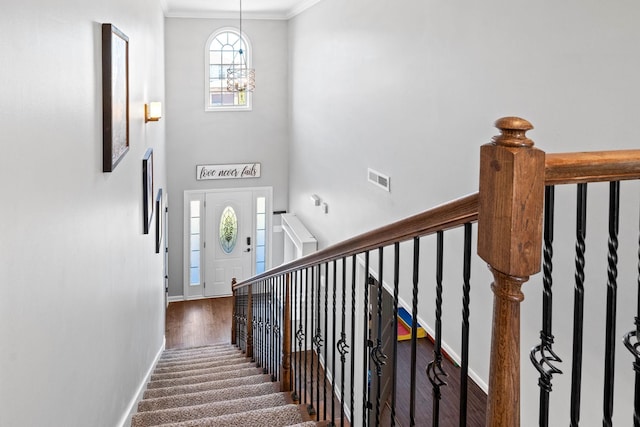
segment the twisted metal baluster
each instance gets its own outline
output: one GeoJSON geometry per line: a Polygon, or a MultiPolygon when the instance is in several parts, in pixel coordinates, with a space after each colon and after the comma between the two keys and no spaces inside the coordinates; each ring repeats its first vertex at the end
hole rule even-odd
{"type": "Polygon", "coordinates": [[[609,210],[608,266],[606,325],[605,352],[605,357],[603,419],[603,427],[612,427],[614,391],[615,353],[616,331],[617,281],[618,269],[617,271],[618,256],[619,210],[619,203],[620,181],[612,181],[610,185],[609,210]]]}
{"type": "Polygon", "coordinates": [[[634,361],[632,365],[635,373],[634,402],[634,408],[633,423],[634,427],[640,427],[640,342],[638,339],[640,336],[640,235],[639,233],[638,244],[638,271],[637,286],[638,290],[637,294],[636,313],[634,320],[635,329],[625,334],[623,341],[626,348],[631,352],[634,357],[634,361]]]}
{"type": "Polygon", "coordinates": [[[576,251],[575,265],[574,308],[573,335],[572,370],[571,391],[570,420],[570,427],[578,427],[579,423],[580,413],[581,380],[582,368],[583,323],[584,301],[584,272],[585,260],[584,256],[585,252],[587,188],[587,183],[578,184],[577,197],[576,251]]]}
{"type": "Polygon", "coordinates": [[[294,349],[296,341],[298,345],[298,352],[293,352],[292,356],[294,363],[294,368],[291,372],[295,372],[293,377],[294,383],[294,391],[292,395],[293,402],[300,402],[300,394],[301,390],[300,383],[301,376],[300,367],[300,359],[303,336],[299,335],[303,333],[302,329],[301,312],[301,303],[299,307],[298,296],[299,295],[298,288],[298,276],[301,271],[297,271],[292,274],[293,280],[293,297],[294,301],[292,309],[294,314],[292,322],[294,326],[298,322],[298,329],[292,328],[292,333],[295,340],[294,343],[294,349]]]}
{"type": "Polygon", "coordinates": [[[461,346],[462,350],[461,369],[460,416],[460,427],[467,426],[467,410],[468,378],[469,352],[469,342],[470,326],[469,322],[470,312],[470,286],[471,264],[472,223],[466,223],[464,226],[464,236],[463,287],[463,304],[462,337],[462,342],[461,346]]]}
{"type": "Polygon", "coordinates": [[[552,349],[554,338],[552,331],[552,285],[554,222],[554,186],[546,186],[545,191],[545,200],[544,219],[543,282],[544,289],[543,294],[542,327],[540,334],[541,342],[530,351],[530,360],[540,374],[538,384],[540,388],[539,427],[547,427],[549,423],[549,395],[552,390],[552,375],[563,373],[555,366],[556,362],[561,363],[562,361],[552,349]]]}
{"type": "Polygon", "coordinates": [[[393,307],[393,331],[392,335],[393,345],[392,355],[393,353],[392,382],[392,388],[391,395],[392,393],[390,420],[390,427],[394,427],[396,423],[396,400],[397,378],[397,370],[398,352],[397,345],[398,341],[397,337],[398,325],[398,306],[399,292],[400,244],[396,242],[394,245],[394,284],[393,307]]]}
{"type": "MultiPolygon", "coordinates": [[[[333,275],[332,298],[332,342],[336,343],[336,305],[337,271],[337,260],[333,260],[333,275]]],[[[331,387],[332,392],[331,395],[331,421],[326,425],[333,427],[335,418],[335,400],[333,397],[333,391],[335,390],[336,370],[335,365],[336,353],[333,349],[331,353],[332,361],[331,370],[332,374],[331,387]]],[[[325,366],[328,366],[326,350],[325,352],[325,366]]],[[[326,384],[325,386],[325,409],[326,407],[326,384]]],[[[325,319],[326,315],[326,298],[325,301],[325,319]]],[[[328,286],[325,291],[328,292],[328,286]]],[[[325,330],[328,334],[327,327],[325,330]]]]}
{"type": "MultiPolygon", "coordinates": [[[[314,267],[312,267],[311,299],[311,308],[312,312],[311,317],[311,332],[314,333],[311,343],[312,347],[312,351],[310,356],[311,360],[311,369],[310,378],[311,382],[310,387],[310,402],[307,408],[308,415],[317,415],[316,410],[313,406],[314,396],[314,388],[313,384],[314,380],[314,361],[313,346],[315,346],[317,351],[322,345],[322,339],[318,325],[314,334],[315,315],[314,317],[315,307],[315,290],[317,283],[316,276],[313,272],[314,267]]],[[[318,305],[317,309],[318,313],[317,320],[319,326],[319,291],[318,294],[318,305]]],[[[316,382],[316,387],[318,386],[318,382],[316,382]]],[[[318,359],[318,365],[319,363],[319,357],[318,359]]]]}
{"type": "Polygon", "coordinates": [[[377,330],[376,343],[371,352],[371,356],[373,361],[376,366],[376,374],[378,378],[376,390],[375,423],[376,426],[380,425],[381,403],[382,369],[386,362],[387,357],[382,350],[382,310],[383,288],[383,248],[381,247],[378,251],[379,260],[378,273],[377,308],[377,330]]]}
{"type": "Polygon", "coordinates": [[[442,367],[441,336],[442,323],[441,319],[442,315],[442,287],[443,265],[443,232],[438,230],[437,235],[436,279],[436,315],[434,345],[433,355],[434,359],[428,364],[426,373],[432,386],[432,393],[433,397],[432,404],[433,409],[432,414],[432,426],[438,427],[439,423],[439,419],[441,394],[441,387],[447,383],[441,378],[448,376],[442,367]]]}
{"type": "MultiPolygon", "coordinates": [[[[365,252],[364,297],[364,321],[363,323],[364,331],[363,335],[364,339],[364,344],[363,348],[366,349],[371,348],[369,336],[369,288],[370,284],[369,269],[369,259],[370,255],[368,251],[365,252]]],[[[368,425],[369,418],[367,412],[371,409],[369,401],[369,393],[370,377],[368,359],[368,353],[365,349],[363,352],[363,388],[362,392],[363,396],[363,413],[362,426],[368,425]]]]}
{"type": "MultiPolygon", "coordinates": [[[[356,270],[357,264],[356,255],[352,255],[352,261],[351,306],[351,349],[355,349],[355,339],[356,331],[355,333],[356,311],[356,270]]],[[[355,368],[355,355],[351,353],[350,374],[350,399],[351,425],[356,425],[355,413],[354,409],[355,405],[354,394],[355,368]]]]}
{"type": "Polygon", "coordinates": [[[420,240],[416,236],[413,241],[414,242],[413,261],[413,286],[412,309],[412,323],[411,344],[410,389],[410,425],[411,427],[415,426],[415,411],[416,389],[416,377],[417,355],[417,316],[418,296],[419,274],[419,256],[420,240]]]}
{"type": "Polygon", "coordinates": [[[340,417],[342,427],[344,426],[344,421],[345,415],[344,411],[345,393],[344,389],[345,379],[345,369],[346,355],[348,352],[349,347],[346,343],[346,334],[345,330],[346,324],[346,267],[347,269],[346,258],[342,257],[342,285],[341,289],[342,293],[341,316],[341,328],[340,339],[336,345],[337,350],[340,354],[341,370],[341,383],[340,387],[341,399],[342,401],[340,406],[341,410],[340,417]]]}

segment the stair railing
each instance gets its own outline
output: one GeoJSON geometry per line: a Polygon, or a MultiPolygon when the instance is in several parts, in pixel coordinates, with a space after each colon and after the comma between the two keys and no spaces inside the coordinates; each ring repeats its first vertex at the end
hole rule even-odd
{"type": "MultiPolygon", "coordinates": [[[[509,116],[495,122],[501,132],[492,142],[481,147],[479,192],[350,239],[241,282],[231,284],[235,300],[232,340],[280,383],[282,391],[291,391],[293,399],[307,405],[310,414],[318,420],[328,420],[329,424],[381,425],[383,419],[394,426],[399,413],[395,398],[397,390],[397,316],[399,311],[400,255],[408,249],[413,258],[408,272],[402,269],[403,282],[411,276],[411,365],[408,425],[416,425],[416,348],[418,324],[418,293],[425,287],[420,282],[420,242],[428,236],[436,236],[436,275],[435,320],[433,360],[428,364],[427,374],[432,390],[432,425],[439,425],[441,389],[448,374],[442,366],[443,354],[441,328],[442,300],[442,249],[445,232],[459,228],[464,230],[462,323],[460,353],[459,426],[467,425],[467,390],[469,338],[469,301],[472,224],[478,222],[477,253],[488,265],[494,279],[491,287],[494,295],[490,366],[485,426],[520,426],[520,305],[523,299],[521,286],[541,269],[544,240],[545,272],[542,342],[532,350],[531,358],[541,375],[540,425],[546,425],[551,376],[555,374],[550,323],[550,252],[549,213],[542,208],[553,206],[552,187],[561,184],[612,181],[612,211],[615,211],[616,181],[640,178],[640,150],[544,155],[525,134],[533,127],[525,120],[509,116]],[[383,341],[383,308],[386,289],[392,294],[393,328],[391,352],[383,341]],[[389,358],[391,362],[392,390],[389,404],[383,401],[381,380],[389,358]],[[391,273],[384,269],[392,263],[391,273]]],[[[633,342],[640,328],[640,312],[636,320],[636,330],[627,335],[625,343],[636,359],[636,374],[640,382],[640,353],[633,342]]],[[[607,319],[615,321],[615,278],[610,273],[607,319]]],[[[615,259],[616,222],[613,218],[611,226],[610,259],[615,259]]],[[[605,402],[605,421],[611,418],[608,407],[613,402],[605,402]]]]}

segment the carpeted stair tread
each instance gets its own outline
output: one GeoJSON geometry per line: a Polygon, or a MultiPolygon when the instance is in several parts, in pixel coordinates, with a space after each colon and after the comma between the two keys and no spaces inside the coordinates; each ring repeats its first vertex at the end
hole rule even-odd
{"type": "Polygon", "coordinates": [[[204,418],[208,418],[237,413],[246,411],[248,408],[252,410],[272,407],[283,406],[287,404],[287,398],[284,393],[274,393],[270,394],[252,397],[235,399],[185,407],[167,409],[155,411],[139,412],[133,416],[131,427],[136,427],[157,426],[162,424],[182,422],[204,418]]]}
{"type": "Polygon", "coordinates": [[[251,360],[243,355],[235,355],[232,357],[225,357],[201,359],[191,359],[177,363],[175,362],[168,364],[157,366],[154,372],[156,373],[177,372],[187,370],[226,365],[232,364],[245,363],[251,360]]]}
{"type": "Polygon", "coordinates": [[[182,364],[190,364],[205,363],[225,360],[232,359],[239,359],[247,357],[240,352],[224,352],[226,353],[210,354],[200,354],[195,357],[182,358],[173,360],[159,361],[157,365],[158,369],[163,368],[161,369],[179,366],[182,364]]]}
{"type": "Polygon", "coordinates": [[[187,365],[183,366],[182,369],[167,370],[161,369],[156,369],[151,377],[151,381],[159,380],[161,379],[176,378],[182,375],[198,375],[194,372],[206,373],[207,371],[211,373],[216,372],[226,371],[234,369],[241,369],[252,365],[256,367],[256,364],[245,358],[237,359],[236,363],[224,363],[222,364],[214,363],[187,365]]]}
{"type": "Polygon", "coordinates": [[[171,396],[178,394],[196,393],[201,391],[214,390],[229,387],[235,387],[243,385],[247,385],[258,384],[271,381],[271,377],[262,374],[262,371],[258,368],[250,368],[247,370],[231,371],[202,376],[181,378],[177,378],[174,382],[168,383],[169,379],[165,381],[165,387],[148,387],[144,394],[145,399],[154,397],[171,396]],[[208,381],[192,381],[185,384],[179,384],[193,378],[200,379],[208,378],[208,381]]]}
{"type": "Polygon", "coordinates": [[[206,357],[219,354],[238,353],[243,353],[239,349],[231,347],[226,348],[218,348],[212,349],[208,348],[195,351],[186,351],[181,353],[169,354],[170,355],[164,354],[160,357],[159,362],[165,362],[191,358],[206,357]]]}
{"type": "MultiPolygon", "coordinates": [[[[182,371],[157,373],[153,374],[150,379],[151,382],[162,380],[176,379],[183,377],[189,377],[203,375],[219,375],[220,379],[229,378],[224,376],[236,372],[249,372],[250,369],[253,374],[261,373],[262,369],[256,368],[255,363],[247,362],[239,364],[208,367],[182,371]]],[[[237,376],[245,376],[251,374],[243,374],[237,376]]]]}
{"type": "Polygon", "coordinates": [[[292,404],[273,408],[259,409],[236,414],[223,415],[221,416],[175,423],[164,424],[162,427],[245,427],[249,426],[254,427],[281,427],[299,424],[304,421],[299,411],[298,406],[292,404]]]}
{"type": "MultiPolygon", "coordinates": [[[[252,376],[243,376],[235,378],[231,378],[219,379],[220,373],[214,373],[212,374],[208,374],[182,377],[178,378],[152,381],[147,384],[147,389],[162,388],[172,387],[193,384],[206,383],[204,382],[212,383],[212,387],[216,383],[220,383],[220,386],[214,388],[226,387],[230,385],[238,385],[261,382],[261,376],[252,375],[258,377],[252,380],[252,376]]],[[[230,372],[233,373],[232,369],[230,372]]]]}
{"type": "MultiPolygon", "coordinates": [[[[260,378],[260,382],[250,384],[236,385],[225,388],[218,388],[199,391],[188,393],[183,393],[172,395],[165,395],[156,397],[148,396],[146,392],[144,399],[138,405],[138,412],[148,411],[186,406],[198,405],[217,401],[255,396],[269,394],[279,391],[279,384],[272,382],[264,382],[268,376],[264,375],[256,378],[260,378]]],[[[228,384],[233,383],[230,380],[228,384]]],[[[206,386],[206,383],[201,385],[206,386]]],[[[170,389],[165,390],[170,392],[170,389]]]]}

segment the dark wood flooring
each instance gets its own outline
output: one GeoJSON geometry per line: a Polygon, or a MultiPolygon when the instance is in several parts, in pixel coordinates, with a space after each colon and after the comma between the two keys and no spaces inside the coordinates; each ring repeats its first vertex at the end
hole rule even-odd
{"type": "MultiPolygon", "coordinates": [[[[230,343],[231,335],[232,297],[208,299],[169,303],[166,316],[166,348],[183,348],[221,343],[230,343]]],[[[418,339],[415,426],[432,426],[433,409],[432,388],[425,372],[427,364],[433,359],[433,345],[428,339],[418,339]]],[[[445,371],[448,375],[445,379],[447,385],[442,387],[442,398],[440,402],[440,427],[449,427],[463,425],[459,423],[459,411],[460,369],[445,358],[442,364],[445,371]]],[[[396,398],[396,425],[403,427],[409,426],[410,364],[410,341],[398,342],[398,386],[396,398]]],[[[469,378],[467,409],[467,427],[485,427],[486,394],[469,378]]],[[[390,412],[387,407],[382,413],[380,425],[390,426],[390,412]]],[[[324,410],[322,401],[320,411],[324,410]]],[[[338,420],[335,425],[341,425],[338,420]]],[[[331,395],[330,388],[327,395],[331,395]]]]}

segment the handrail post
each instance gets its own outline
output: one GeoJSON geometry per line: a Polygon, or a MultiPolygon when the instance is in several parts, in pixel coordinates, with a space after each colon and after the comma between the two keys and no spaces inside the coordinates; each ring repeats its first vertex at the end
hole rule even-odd
{"type": "Polygon", "coordinates": [[[528,121],[515,117],[507,117],[497,120],[495,125],[502,132],[492,142],[481,147],[480,158],[479,207],[478,214],[478,255],[487,262],[494,277],[492,285],[494,300],[486,426],[491,427],[520,427],[520,304],[524,297],[520,288],[532,275],[540,271],[542,240],[542,213],[544,197],[545,152],[533,147],[533,142],[524,134],[533,127],[528,121]]]}
{"type": "Polygon", "coordinates": [[[237,336],[237,303],[236,290],[232,288],[238,282],[234,276],[231,283],[232,291],[232,310],[231,333],[231,344],[234,345],[236,344],[237,336]]]}
{"type": "Polygon", "coordinates": [[[254,361],[253,352],[253,328],[254,324],[253,319],[253,304],[252,289],[252,285],[247,285],[247,322],[246,329],[247,327],[246,338],[246,357],[251,358],[252,361],[254,361]]]}
{"type": "Polygon", "coordinates": [[[281,391],[285,392],[289,392],[293,390],[291,380],[291,312],[290,277],[290,273],[285,274],[285,297],[283,311],[283,334],[282,355],[281,378],[281,391]]]}

